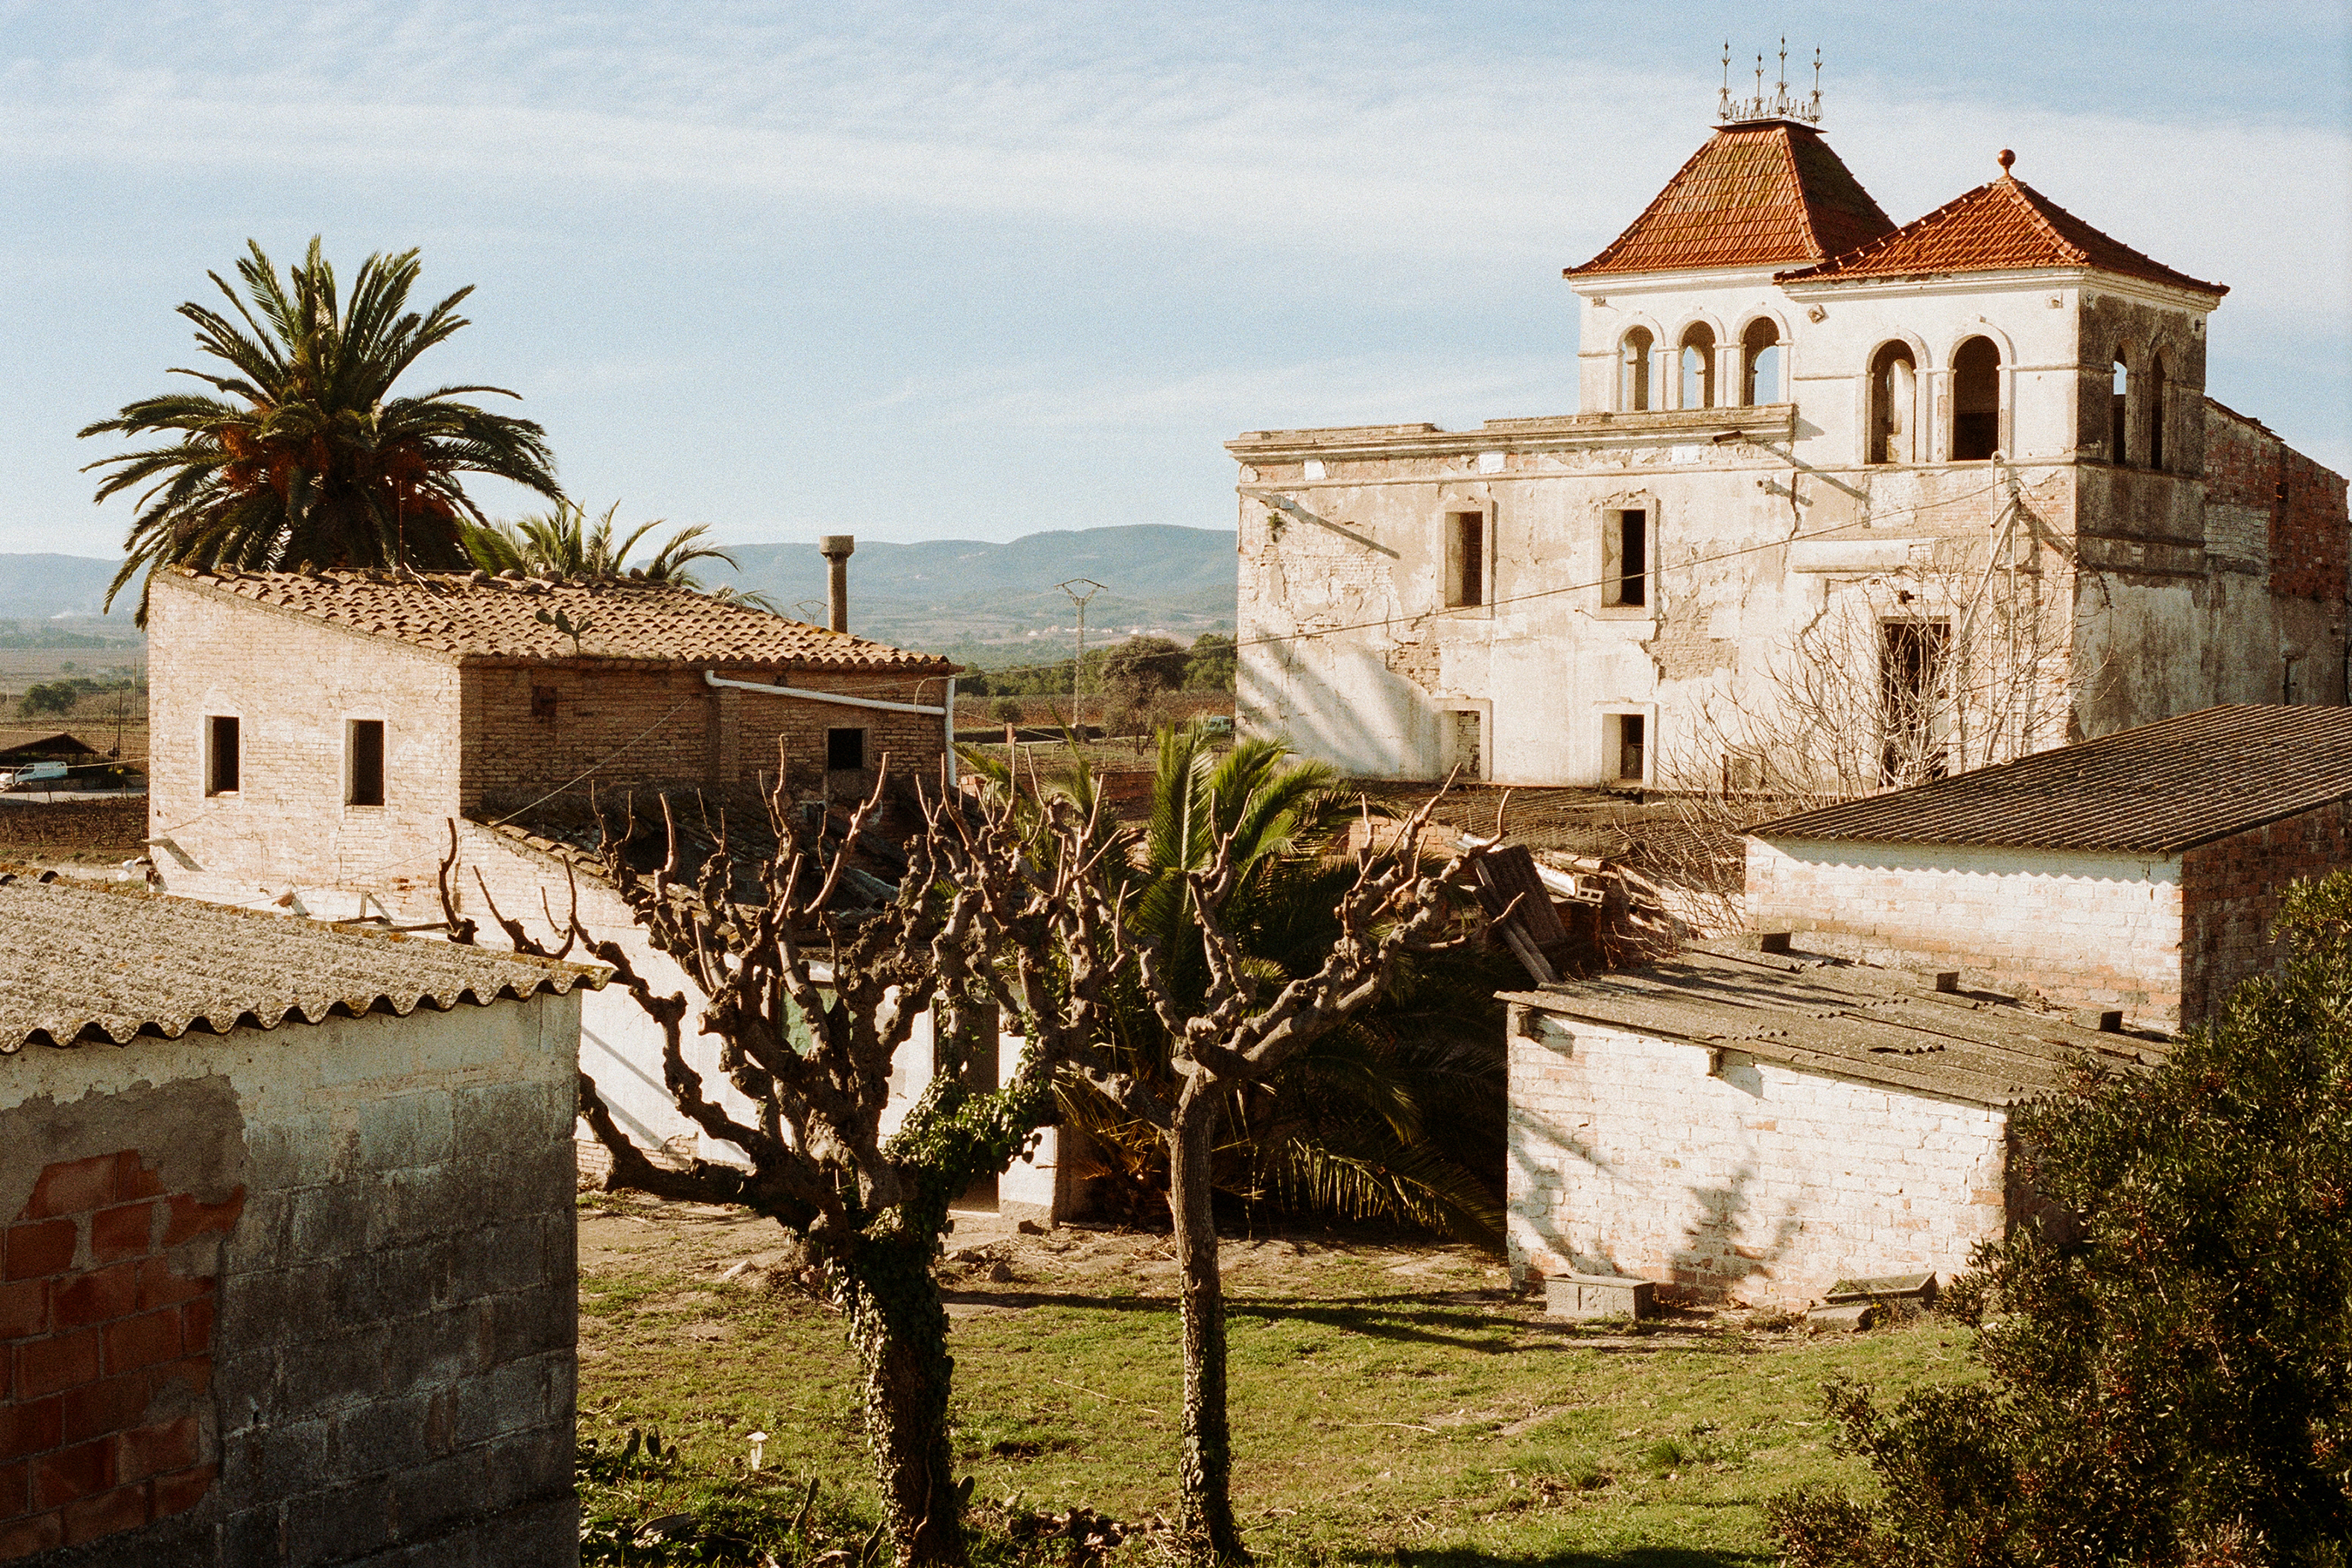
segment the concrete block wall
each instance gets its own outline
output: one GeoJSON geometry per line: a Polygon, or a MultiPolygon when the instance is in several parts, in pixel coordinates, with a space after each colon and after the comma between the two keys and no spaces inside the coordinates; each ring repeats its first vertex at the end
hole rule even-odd
{"type": "Polygon", "coordinates": [[[576,1315],[572,1116],[579,994],[497,1004],[112,1047],[30,1050],[0,1061],[0,1213],[11,1216],[0,1329],[13,1383],[0,1384],[0,1560],[58,1568],[167,1563],[199,1568],[577,1563],[577,1506],[572,1480],[576,1315]]]}
{"type": "Polygon", "coordinates": [[[1651,1280],[1699,1300],[1801,1307],[1838,1279],[1932,1270],[1948,1279],[1962,1271],[1976,1242],[2001,1235],[2007,1222],[2005,1113],[1808,1072],[1726,1049],[1712,1073],[1707,1047],[1639,1036],[1514,1007],[1508,1043],[1507,1244],[1514,1278],[1616,1273],[1651,1280]]]}
{"type": "Polygon", "coordinates": [[[2271,972],[2278,955],[2269,931],[2287,889],[2295,881],[2352,866],[2352,806],[2337,803],[2185,851],[2181,858],[2183,923],[2182,1023],[2210,1023],[2224,1006],[2231,991],[2244,980],[2271,972]]]}
{"type": "Polygon", "coordinates": [[[2056,1005],[2119,1009],[2137,1021],[2170,1028],[2181,1016],[2182,896],[2179,859],[1960,846],[1905,845],[1748,838],[1747,880],[1749,916],[1756,930],[1790,931],[1798,948],[1886,966],[1960,971],[1964,985],[2042,997],[2056,1005]]]}

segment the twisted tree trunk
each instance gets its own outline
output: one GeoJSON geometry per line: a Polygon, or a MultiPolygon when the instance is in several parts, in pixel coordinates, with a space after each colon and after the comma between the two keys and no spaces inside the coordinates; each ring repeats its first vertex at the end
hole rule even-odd
{"type": "Polygon", "coordinates": [[[1227,1405],[1227,1341],[1217,1242],[1213,1221],[1212,1161],[1218,1101],[1196,1085],[1186,1088],[1166,1135],[1171,1155],[1171,1203],[1181,1277],[1181,1309],[1184,1362],[1183,1447],[1180,1468],[1181,1501],[1180,1530],[1192,1551],[1215,1563],[1248,1563],[1233,1512],[1230,1492],[1232,1458],[1227,1405]]]}
{"type": "Polygon", "coordinates": [[[849,1316],[849,1335],[865,1373],[864,1407],[868,1440],[882,1485],[885,1518],[902,1568],[962,1568],[968,1561],[947,1426],[953,1363],[944,1347],[949,1323],[936,1280],[928,1266],[929,1237],[883,1238],[859,1248],[840,1297],[849,1316]]]}

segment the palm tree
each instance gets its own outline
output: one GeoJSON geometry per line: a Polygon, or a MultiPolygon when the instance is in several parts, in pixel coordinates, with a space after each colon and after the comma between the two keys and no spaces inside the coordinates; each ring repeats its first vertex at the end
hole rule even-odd
{"type": "Polygon", "coordinates": [[[79,435],[176,436],[170,444],[121,454],[86,466],[110,472],[96,491],[97,501],[145,486],[107,603],[134,577],[162,563],[266,571],[298,563],[465,569],[465,527],[488,521],[463,489],[460,475],[490,474],[561,500],[544,432],[535,422],[488,411],[464,400],[469,394],[519,395],[491,385],[447,385],[420,396],[390,396],[392,385],[421,354],[469,323],[455,309],[472,290],[463,288],[421,315],[405,308],[420,268],[417,250],[366,258],[345,308],[317,237],[303,261],[281,275],[255,241],[236,266],[246,295],[210,272],[236,316],[189,301],[178,312],[196,323],[200,350],[230,367],[226,374],[174,367],[173,372],[207,383],[218,395],[172,393],[133,403],[79,435]]]}
{"type": "MultiPolygon", "coordinates": [[[[552,511],[506,522],[470,523],[465,530],[464,545],[477,567],[494,573],[513,570],[575,579],[630,579],[701,590],[701,584],[688,567],[698,560],[716,560],[736,568],[737,561],[721,548],[701,542],[709,528],[700,523],[678,529],[646,562],[630,566],[627,557],[649,531],[663,525],[664,520],[650,521],[615,541],[617,501],[591,525],[582,507],[560,500],[552,511]]],[[[712,591],[715,596],[772,611],[775,608],[765,595],[724,585],[712,591]]]]}
{"type": "MultiPolygon", "coordinates": [[[[1268,1089],[1238,1095],[1225,1106],[1214,1180],[1229,1196],[1294,1211],[1401,1219],[1490,1245],[1500,1245],[1504,1097],[1501,1009],[1494,994],[1513,984],[1505,961],[1475,951],[1408,961],[1382,999],[1319,1039],[1268,1089]]],[[[1140,933],[1158,938],[1169,984],[1186,1007],[1199,1002],[1210,984],[1183,873],[1207,869],[1221,834],[1230,832],[1244,877],[1223,916],[1275,985],[1319,966],[1338,932],[1333,912],[1356,868],[1329,853],[1362,806],[1328,765],[1295,757],[1278,741],[1245,739],[1221,755],[1198,726],[1160,730],[1150,817],[1139,831],[1118,829],[1097,808],[1095,779],[1081,761],[1056,783],[1105,837],[1125,833],[1124,853],[1114,850],[1128,921],[1140,933]]],[[[1166,1144],[1160,1131],[1125,1114],[1075,1073],[1056,1086],[1066,1123],[1084,1131],[1102,1156],[1103,1173],[1135,1205],[1156,1207],[1167,1195],[1166,1144]]],[[[1119,1068],[1173,1095],[1171,1044],[1154,1009],[1130,986],[1113,992],[1111,1051],[1119,1068]]],[[[971,747],[968,763],[1009,784],[1003,760],[971,747]]]]}

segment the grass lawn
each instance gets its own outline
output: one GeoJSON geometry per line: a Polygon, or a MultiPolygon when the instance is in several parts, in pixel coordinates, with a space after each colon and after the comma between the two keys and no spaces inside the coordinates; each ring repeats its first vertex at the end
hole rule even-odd
{"type": "MultiPolygon", "coordinates": [[[[1828,1452],[1817,1387],[1840,1372],[1890,1389],[1972,1376],[1966,1330],[1936,1317],[1858,1336],[1751,1331],[1694,1315],[1638,1332],[1550,1325],[1486,1255],[1361,1235],[1311,1234],[1227,1243],[1237,1504],[1251,1548],[1270,1563],[1713,1565],[1772,1562],[1759,1504],[1797,1481],[1863,1474],[1828,1452]]],[[[697,1508],[789,1563],[861,1544],[878,1515],[838,1315],[803,1294],[764,1282],[782,1235],[771,1225],[707,1209],[600,1198],[582,1212],[581,1434],[607,1457],[583,1473],[583,1506],[614,1541],[648,1520],[697,1508]],[[610,1458],[629,1428],[658,1427],[677,1457],[616,1475],[610,1458]],[[797,1549],[785,1549],[785,1526],[816,1477],[819,1498],[797,1549]],[[747,1432],[769,1433],[761,1473],[746,1474],[747,1432]]],[[[997,1221],[961,1220],[950,1246],[984,1256],[941,1270],[954,1321],[958,1463],[975,1478],[975,1520],[1003,1561],[1008,1519],[1081,1505],[1128,1521],[1171,1511],[1180,1401],[1173,1266],[1161,1236],[1083,1229],[1023,1237],[997,1221]]],[[[595,1548],[590,1562],[705,1562],[706,1556],[595,1548]]],[[[1130,1543],[1112,1562],[1148,1562],[1148,1547],[1130,1543]]]]}

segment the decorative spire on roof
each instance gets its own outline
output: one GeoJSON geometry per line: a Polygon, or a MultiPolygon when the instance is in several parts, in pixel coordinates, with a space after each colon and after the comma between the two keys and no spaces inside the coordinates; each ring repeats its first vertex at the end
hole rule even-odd
{"type": "Polygon", "coordinates": [[[1718,104],[1718,123],[1728,125],[1782,119],[1817,126],[1821,123],[1821,50],[1817,46],[1814,65],[1815,81],[1810,98],[1790,97],[1786,70],[1787,51],[1785,37],[1781,37],[1779,56],[1780,68],[1774,94],[1768,98],[1763,89],[1764,58],[1760,51],[1756,58],[1756,90],[1751,98],[1734,100],[1729,84],[1730,46],[1725,42],[1723,59],[1725,76],[1718,104]]]}

